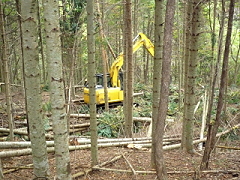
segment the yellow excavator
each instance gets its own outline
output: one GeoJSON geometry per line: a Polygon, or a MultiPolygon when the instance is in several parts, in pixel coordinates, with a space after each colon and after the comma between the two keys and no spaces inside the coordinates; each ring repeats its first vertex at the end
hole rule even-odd
{"type": "MultiPolygon", "coordinates": [[[[107,74],[108,84],[107,82],[108,90],[108,101],[109,105],[114,104],[121,104],[123,101],[123,75],[121,71],[121,69],[123,65],[123,53],[121,53],[113,63],[111,66],[109,73],[107,74]]],[[[141,33],[140,33],[134,38],[133,53],[134,53],[142,46],[144,46],[151,55],[154,56],[154,47],[153,43],[149,40],[145,34],[141,33]]],[[[105,104],[104,96],[103,75],[104,74],[96,74],[96,106],[100,106],[105,104]]],[[[85,86],[84,91],[84,102],[88,104],[89,104],[89,90],[87,86],[85,86]]]]}

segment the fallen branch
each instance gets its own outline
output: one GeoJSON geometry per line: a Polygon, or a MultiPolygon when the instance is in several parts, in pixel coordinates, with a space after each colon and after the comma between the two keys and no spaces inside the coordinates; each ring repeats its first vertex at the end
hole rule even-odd
{"type": "Polygon", "coordinates": [[[216,146],[216,148],[230,149],[233,150],[240,150],[240,148],[238,147],[234,147],[220,146],[216,146]]]}
{"type": "MultiPolygon", "coordinates": [[[[107,171],[118,172],[129,173],[133,173],[131,172],[133,171],[129,170],[118,169],[106,168],[97,167],[93,169],[98,170],[102,170],[107,171]]],[[[154,171],[135,171],[135,173],[140,174],[156,174],[156,172],[154,171]]]]}
{"type": "Polygon", "coordinates": [[[85,169],[85,170],[72,175],[72,177],[73,179],[87,174],[93,170],[92,168],[89,168],[85,169]]]}
{"type": "Polygon", "coordinates": [[[220,173],[227,174],[233,174],[237,173],[236,174],[240,173],[240,171],[234,170],[205,170],[201,171],[170,171],[166,173],[169,174],[186,174],[201,173],[212,173],[216,174],[220,173]]]}
{"type": "MultiPolygon", "coordinates": [[[[212,173],[216,174],[220,173],[227,174],[239,174],[240,172],[240,171],[234,170],[206,170],[202,171],[170,171],[166,173],[169,174],[185,174],[202,173],[212,173]]],[[[132,173],[132,172],[133,171],[129,170],[118,169],[106,168],[97,167],[93,169],[98,170],[108,171],[117,172],[132,173]]],[[[156,171],[135,171],[137,175],[138,174],[156,174],[156,171]]]]}
{"type": "Polygon", "coordinates": [[[84,171],[82,171],[72,175],[72,178],[74,178],[82,176],[89,173],[90,172],[96,168],[98,168],[99,166],[99,168],[108,164],[112,163],[116,161],[122,157],[122,155],[118,155],[120,156],[117,156],[108,161],[106,161],[100,164],[93,167],[94,168],[89,168],[84,171]]]}
{"type": "Polygon", "coordinates": [[[101,167],[107,165],[116,161],[120,159],[124,154],[120,154],[122,155],[119,155],[115,157],[108,161],[106,161],[100,164],[93,167],[93,168],[96,167],[101,167]]]}
{"type": "Polygon", "coordinates": [[[128,160],[124,155],[122,155],[125,160],[130,168],[134,176],[135,174],[136,176],[136,172],[129,161],[128,160]]]}
{"type": "Polygon", "coordinates": [[[20,169],[32,169],[33,168],[33,164],[29,164],[25,166],[13,167],[5,167],[4,169],[8,168],[9,170],[4,171],[3,174],[7,174],[13,172],[14,172],[20,169]]]}

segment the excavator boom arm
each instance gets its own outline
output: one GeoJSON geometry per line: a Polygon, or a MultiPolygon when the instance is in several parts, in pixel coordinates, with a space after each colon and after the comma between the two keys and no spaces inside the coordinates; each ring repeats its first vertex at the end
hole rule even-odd
{"type": "MultiPolygon", "coordinates": [[[[134,38],[133,42],[135,42],[133,46],[133,53],[134,53],[142,46],[144,46],[151,55],[154,56],[154,46],[152,42],[148,39],[146,35],[142,33],[140,33],[134,38]]],[[[110,75],[113,88],[114,87],[119,87],[121,86],[119,81],[118,79],[118,75],[120,70],[123,65],[123,60],[124,56],[122,52],[113,63],[110,69],[110,75]]]]}

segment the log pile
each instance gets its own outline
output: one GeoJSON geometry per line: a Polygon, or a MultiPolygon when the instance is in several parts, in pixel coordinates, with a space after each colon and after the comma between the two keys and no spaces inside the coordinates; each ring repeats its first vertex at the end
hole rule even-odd
{"type": "MultiPolygon", "coordinates": [[[[72,134],[76,132],[80,132],[81,133],[89,131],[90,123],[89,121],[85,121],[84,123],[70,125],[69,133],[72,134]]],[[[20,128],[14,129],[14,134],[20,136],[20,137],[24,137],[28,136],[27,127],[24,127],[20,128]]],[[[10,131],[8,128],[0,128],[0,141],[4,141],[6,140],[8,135],[10,131]]],[[[46,129],[46,133],[45,135],[48,140],[53,139],[52,130],[53,130],[51,126],[47,128],[46,129]]],[[[24,122],[23,124],[25,124],[24,122]]]]}
{"type": "MultiPolygon", "coordinates": [[[[98,139],[98,146],[99,148],[104,147],[114,147],[112,146],[119,147],[117,146],[132,148],[142,150],[149,150],[146,148],[151,148],[151,138],[147,137],[142,137],[144,138],[128,138],[106,139],[98,139]]],[[[0,152],[0,158],[9,157],[28,155],[32,154],[31,146],[31,142],[0,142],[0,148],[5,150],[0,152]],[[15,148],[19,148],[16,150],[11,150],[15,148]],[[10,150],[7,149],[12,149],[10,150]]],[[[87,138],[72,137],[70,141],[69,144],[69,151],[84,149],[88,149],[91,147],[90,140],[91,139],[87,138]],[[75,143],[71,145],[71,140],[75,143]]],[[[163,149],[166,150],[174,149],[179,148],[181,147],[181,143],[179,142],[179,138],[164,138],[164,145],[163,149]]],[[[217,138],[223,135],[228,133],[237,128],[240,128],[240,123],[233,127],[228,129],[225,131],[217,134],[217,138]]],[[[54,142],[52,141],[47,141],[47,150],[50,154],[50,152],[54,152],[54,142]]],[[[193,141],[193,144],[198,144],[207,140],[204,138],[202,139],[198,139],[193,141]]]]}

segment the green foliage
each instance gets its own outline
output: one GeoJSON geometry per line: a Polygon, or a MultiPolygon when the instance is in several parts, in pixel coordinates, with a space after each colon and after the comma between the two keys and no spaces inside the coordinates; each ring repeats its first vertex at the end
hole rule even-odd
{"type": "Polygon", "coordinates": [[[232,115],[236,115],[239,111],[239,107],[231,106],[229,107],[228,108],[228,112],[232,115]]]}
{"type": "MultiPolygon", "coordinates": [[[[136,85],[135,83],[134,91],[137,92],[144,92],[143,95],[139,96],[134,98],[134,102],[137,102],[139,105],[139,107],[134,110],[137,111],[136,118],[137,116],[142,117],[152,117],[152,88],[148,88],[150,87],[145,85],[146,84],[137,83],[136,85]]],[[[170,91],[168,109],[168,115],[172,116],[173,115],[178,111],[179,96],[178,95],[178,88],[179,87],[171,85],[173,86],[170,86],[170,91]]]]}
{"type": "Polygon", "coordinates": [[[51,127],[49,122],[49,118],[45,118],[43,119],[44,127],[45,131],[46,130],[50,128],[51,127]]]}
{"type": "Polygon", "coordinates": [[[147,101],[142,98],[135,98],[137,99],[137,103],[140,105],[138,107],[134,109],[134,111],[135,117],[151,117],[152,115],[152,101],[147,101]]]}
{"type": "Polygon", "coordinates": [[[169,97],[168,112],[167,114],[171,116],[173,115],[177,112],[178,106],[178,100],[177,102],[175,97],[169,97]]]}
{"type": "Polygon", "coordinates": [[[111,109],[110,112],[103,112],[102,116],[98,121],[98,135],[104,137],[109,137],[107,138],[114,137],[119,137],[123,128],[123,121],[124,123],[123,116],[123,110],[122,106],[120,106],[114,109],[111,109]]]}
{"type": "MultiPolygon", "coordinates": [[[[240,138],[238,134],[240,133],[240,130],[238,129],[234,129],[236,130],[230,131],[230,132],[226,134],[221,136],[221,139],[229,141],[232,140],[240,140],[240,138]]],[[[219,127],[219,130],[217,131],[221,132],[225,130],[223,127],[219,127]]]]}
{"type": "Polygon", "coordinates": [[[47,102],[43,104],[42,107],[43,112],[50,112],[52,109],[51,102],[47,102]]]}
{"type": "Polygon", "coordinates": [[[144,92],[143,95],[138,96],[134,98],[134,102],[139,104],[140,105],[136,108],[134,110],[135,117],[151,117],[152,115],[152,89],[150,88],[144,84],[140,83],[136,83],[134,87],[134,92],[144,92]]]}
{"type": "Polygon", "coordinates": [[[81,105],[78,111],[78,113],[85,114],[89,114],[89,106],[85,104],[83,105],[81,105]]]}
{"type": "Polygon", "coordinates": [[[86,0],[67,0],[64,7],[64,19],[60,22],[61,26],[61,27],[64,31],[75,32],[78,30],[83,22],[80,22],[79,19],[83,12],[85,8],[86,4],[86,0]]]}
{"type": "Polygon", "coordinates": [[[48,92],[49,90],[49,84],[42,84],[41,86],[41,90],[45,92],[48,92]]]}
{"type": "MultiPolygon", "coordinates": [[[[110,109],[110,112],[103,112],[103,117],[100,118],[98,122],[99,122],[98,127],[98,134],[99,136],[108,137],[119,137],[121,134],[123,127],[124,119],[123,112],[123,108],[124,107],[120,106],[114,109],[110,109]]],[[[134,107],[133,112],[133,116],[136,117],[152,117],[152,88],[143,84],[139,83],[137,83],[134,88],[134,92],[139,92],[144,91],[143,95],[138,96],[134,98],[134,102],[139,104],[139,106],[138,107],[134,107]]],[[[178,104],[178,100],[177,87],[172,86],[171,89],[171,95],[169,98],[169,106],[168,115],[173,115],[177,112],[178,104]]]]}
{"type": "Polygon", "coordinates": [[[233,90],[232,90],[228,92],[227,99],[229,104],[240,104],[240,92],[238,88],[233,90]]]}

